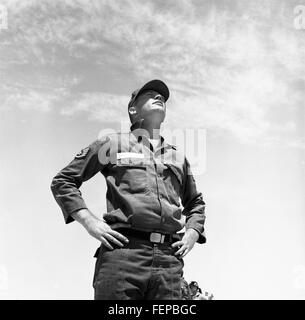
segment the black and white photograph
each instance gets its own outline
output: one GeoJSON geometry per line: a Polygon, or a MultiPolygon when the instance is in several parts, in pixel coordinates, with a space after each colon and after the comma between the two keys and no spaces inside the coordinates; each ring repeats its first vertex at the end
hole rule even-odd
{"type": "Polygon", "coordinates": [[[105,312],[111,317],[130,314],[137,318],[148,312],[161,315],[196,315],[195,304],[204,305],[221,300],[305,300],[305,0],[0,0],[0,242],[0,300],[109,300],[117,302],[105,312]],[[174,301],[166,309],[161,302],[146,310],[139,305],[127,310],[119,302],[124,300],[174,301]]]}

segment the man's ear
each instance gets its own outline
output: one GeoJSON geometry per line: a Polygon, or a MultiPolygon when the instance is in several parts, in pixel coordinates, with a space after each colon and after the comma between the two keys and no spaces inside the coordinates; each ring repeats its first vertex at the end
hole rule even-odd
{"type": "Polygon", "coordinates": [[[139,116],[139,115],[135,106],[131,106],[128,110],[129,116],[131,123],[133,123],[137,121],[139,116]]]}
{"type": "Polygon", "coordinates": [[[136,116],[137,112],[136,108],[133,106],[131,106],[128,111],[131,116],[136,116]]]}

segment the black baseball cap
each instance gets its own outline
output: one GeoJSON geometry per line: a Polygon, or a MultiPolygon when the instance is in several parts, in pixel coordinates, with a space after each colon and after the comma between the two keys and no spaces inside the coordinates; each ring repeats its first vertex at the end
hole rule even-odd
{"type": "Polygon", "coordinates": [[[138,96],[145,91],[152,90],[153,90],[161,94],[165,99],[165,101],[167,101],[169,97],[170,93],[168,88],[166,84],[163,81],[156,79],[148,82],[141,88],[134,91],[128,104],[128,109],[130,108],[135,101],[138,96]]]}

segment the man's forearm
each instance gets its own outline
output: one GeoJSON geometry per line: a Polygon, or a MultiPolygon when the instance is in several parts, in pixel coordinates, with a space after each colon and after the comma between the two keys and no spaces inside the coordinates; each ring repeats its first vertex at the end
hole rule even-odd
{"type": "Polygon", "coordinates": [[[193,228],[188,228],[190,229],[187,229],[185,233],[188,233],[195,241],[196,242],[199,238],[200,234],[198,230],[197,232],[197,230],[193,228]]]}
{"type": "Polygon", "coordinates": [[[128,239],[118,232],[114,230],[112,230],[110,226],[106,223],[104,219],[100,219],[97,217],[87,209],[81,209],[71,214],[74,219],[84,226],[88,233],[92,236],[98,240],[109,249],[112,250],[115,248],[111,245],[116,245],[123,248],[124,244],[122,243],[128,243],[128,239]]]}
{"type": "Polygon", "coordinates": [[[98,220],[99,220],[94,214],[87,209],[81,209],[77,211],[71,214],[71,215],[75,220],[81,224],[88,230],[88,229],[90,225],[98,220]]]}

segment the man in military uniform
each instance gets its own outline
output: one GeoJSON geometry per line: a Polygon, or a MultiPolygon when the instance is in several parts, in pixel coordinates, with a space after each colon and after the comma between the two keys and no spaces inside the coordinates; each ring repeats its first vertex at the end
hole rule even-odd
{"type": "Polygon", "coordinates": [[[202,196],[197,190],[188,160],[174,145],[168,144],[160,134],[160,128],[166,113],[166,103],[170,93],[165,83],[159,80],[152,80],[133,93],[127,108],[132,125],[130,132],[107,135],[100,138],[75,156],[74,160],[54,177],[51,187],[53,194],[63,213],[66,224],[75,220],[83,225],[90,235],[100,241],[101,245],[95,255],[96,261],[93,285],[95,292],[95,299],[105,300],[110,299],[122,300],[133,299],[171,299],[181,299],[181,279],[183,272],[183,258],[193,247],[195,242],[202,243],[206,241],[204,232],[205,206],[202,196]],[[107,211],[102,218],[94,215],[87,207],[78,188],[85,182],[99,172],[104,175],[107,185],[107,211]],[[183,237],[176,233],[185,226],[183,237]]]}

